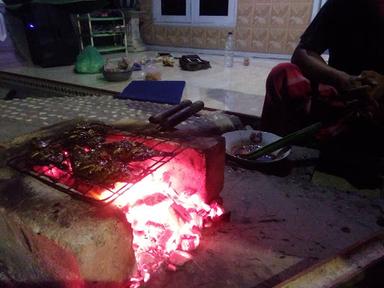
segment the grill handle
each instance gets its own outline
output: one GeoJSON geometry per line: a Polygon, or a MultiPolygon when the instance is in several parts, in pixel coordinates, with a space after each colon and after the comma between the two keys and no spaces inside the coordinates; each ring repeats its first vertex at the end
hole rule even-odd
{"type": "Polygon", "coordinates": [[[174,127],[180,123],[204,108],[204,102],[200,101],[197,101],[192,104],[191,105],[186,107],[174,114],[167,118],[164,122],[160,123],[161,126],[161,130],[166,130],[174,127]]]}
{"type": "Polygon", "coordinates": [[[192,101],[190,100],[184,100],[177,105],[167,110],[161,112],[157,114],[150,116],[148,120],[152,123],[155,124],[157,124],[163,122],[166,118],[175,113],[181,110],[186,107],[190,106],[192,103],[192,101]]]}

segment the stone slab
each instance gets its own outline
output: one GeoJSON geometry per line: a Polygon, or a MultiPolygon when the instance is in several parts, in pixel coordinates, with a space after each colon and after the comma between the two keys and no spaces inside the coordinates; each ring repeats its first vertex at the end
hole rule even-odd
{"type": "Polygon", "coordinates": [[[1,266],[7,271],[6,275],[10,283],[34,283],[42,287],[49,283],[53,285],[73,285],[70,287],[118,287],[129,280],[135,270],[135,260],[132,247],[132,231],[122,212],[112,207],[96,207],[92,204],[72,198],[68,195],[58,191],[29,176],[22,175],[3,166],[0,170],[0,242],[1,266]]]}

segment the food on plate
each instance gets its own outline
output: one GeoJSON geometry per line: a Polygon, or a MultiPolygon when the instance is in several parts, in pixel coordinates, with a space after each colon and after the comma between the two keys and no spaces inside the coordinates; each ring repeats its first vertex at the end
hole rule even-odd
{"type": "MultiPolygon", "coordinates": [[[[263,136],[262,132],[258,131],[255,131],[250,134],[248,139],[243,140],[235,145],[231,148],[231,154],[236,157],[245,158],[245,156],[256,151],[264,146],[263,143],[263,136]]],[[[272,154],[268,154],[261,157],[262,158],[268,160],[272,160],[276,159],[276,155],[272,154]]]]}

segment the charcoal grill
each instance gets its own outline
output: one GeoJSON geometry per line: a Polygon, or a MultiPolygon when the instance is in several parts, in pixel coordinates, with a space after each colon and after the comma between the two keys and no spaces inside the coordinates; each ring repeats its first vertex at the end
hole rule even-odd
{"type": "MultiPolygon", "coordinates": [[[[161,132],[176,122],[174,119],[182,119],[187,116],[184,110],[180,115],[177,111],[162,122],[149,126],[157,128],[157,133],[150,136],[148,131],[123,130],[99,122],[61,123],[38,132],[28,137],[29,141],[25,141],[8,151],[14,155],[8,161],[8,165],[16,170],[29,175],[53,187],[52,195],[57,191],[62,191],[72,196],[100,206],[112,205],[120,209],[131,228],[132,238],[131,244],[135,258],[136,272],[130,276],[132,283],[148,282],[150,275],[159,269],[163,263],[174,269],[191,259],[189,252],[197,248],[200,242],[201,230],[206,224],[217,220],[223,213],[218,197],[223,185],[225,151],[222,139],[174,139],[161,132]]],[[[47,212],[56,211],[57,201],[53,206],[43,190],[40,198],[43,202],[48,201],[47,212]]],[[[47,217],[59,231],[63,226],[55,213],[54,217],[47,217]]],[[[73,204],[68,197],[66,202],[70,208],[73,204]]],[[[155,122],[163,117],[153,117],[155,122]]],[[[187,109],[188,114],[194,109],[187,109]]],[[[40,193],[40,189],[36,189],[36,193],[40,193]]],[[[195,107],[191,103],[188,107],[195,107]]]]}
{"type": "Polygon", "coordinates": [[[138,169],[137,163],[132,162],[128,164],[130,170],[134,175],[129,182],[117,187],[113,187],[78,177],[69,169],[60,168],[52,164],[44,166],[39,169],[32,169],[28,163],[27,153],[22,152],[8,160],[8,165],[20,172],[30,175],[52,186],[57,189],[77,198],[101,205],[106,205],[112,202],[125,193],[144,178],[154,173],[155,171],[181,153],[185,148],[181,143],[159,136],[140,135],[133,133],[122,131],[115,131],[107,136],[123,140],[128,140],[135,143],[144,145],[151,149],[167,152],[166,155],[153,157],[145,160],[145,169],[141,165],[138,169]],[[103,191],[107,191],[110,193],[99,193],[103,191]]]}
{"type": "MultiPolygon", "coordinates": [[[[119,142],[127,140],[133,143],[138,144],[155,151],[166,152],[159,155],[145,159],[145,161],[141,161],[143,165],[137,165],[137,160],[123,164],[128,168],[130,178],[129,183],[121,184],[121,182],[115,183],[115,187],[111,187],[100,183],[79,177],[71,168],[71,159],[68,155],[61,157],[61,163],[52,163],[41,165],[35,163],[32,169],[28,157],[28,150],[21,154],[10,159],[8,164],[15,169],[21,172],[26,173],[68,194],[96,203],[108,204],[114,201],[130,189],[144,178],[152,174],[158,169],[182,152],[184,148],[182,144],[163,137],[160,131],[169,129],[183,121],[203,108],[204,104],[201,100],[194,103],[186,100],[168,110],[159,113],[149,119],[152,123],[140,131],[131,130],[130,132],[119,130],[101,123],[92,123],[108,129],[108,133],[100,144],[107,143],[107,139],[115,139],[111,142],[119,142]]],[[[56,146],[63,150],[60,154],[66,155],[65,148],[60,145],[65,142],[65,136],[54,135],[49,138],[49,146],[56,146]]],[[[80,149],[88,149],[86,143],[81,143],[80,149]]]]}

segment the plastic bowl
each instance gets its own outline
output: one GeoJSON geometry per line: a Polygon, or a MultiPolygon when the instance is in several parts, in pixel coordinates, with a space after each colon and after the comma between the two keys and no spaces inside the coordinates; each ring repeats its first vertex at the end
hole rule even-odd
{"type": "Polygon", "coordinates": [[[107,71],[103,69],[103,75],[104,77],[107,81],[116,82],[124,81],[129,80],[132,74],[132,69],[122,70],[107,70],[107,71]]]}

